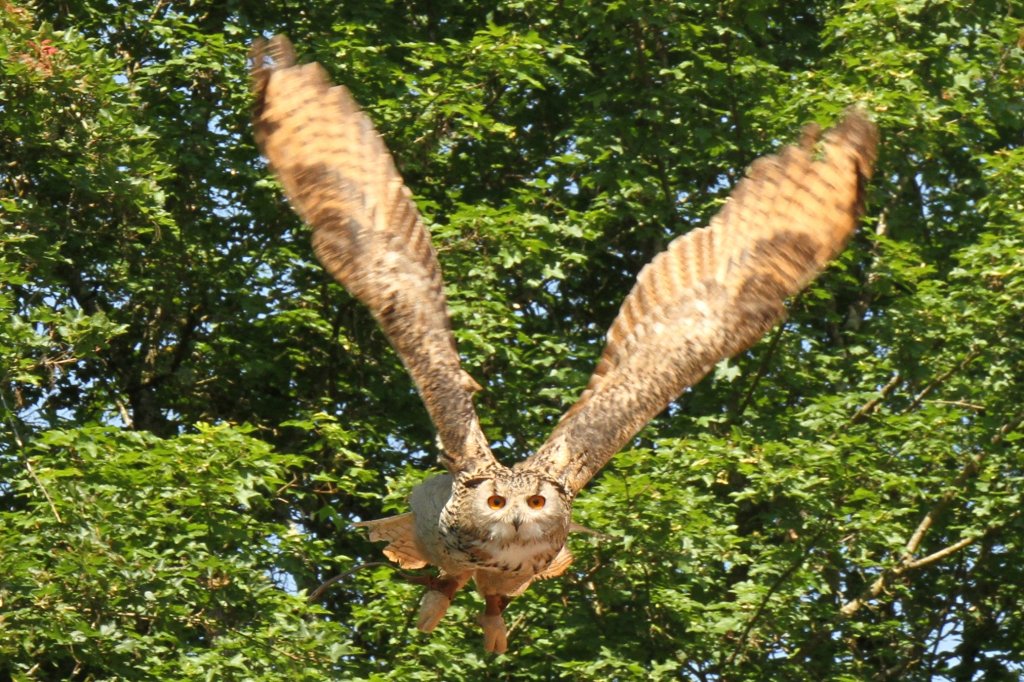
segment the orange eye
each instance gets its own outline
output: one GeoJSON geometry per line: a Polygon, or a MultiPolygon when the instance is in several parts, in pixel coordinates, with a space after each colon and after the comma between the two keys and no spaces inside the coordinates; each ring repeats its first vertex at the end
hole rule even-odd
{"type": "Polygon", "coordinates": [[[506,500],[504,497],[497,495],[492,495],[487,499],[487,503],[490,508],[496,510],[501,509],[506,505],[506,500]]]}
{"type": "Polygon", "coordinates": [[[534,495],[527,498],[527,502],[528,506],[532,509],[540,509],[545,506],[546,500],[542,495],[534,495]]]}

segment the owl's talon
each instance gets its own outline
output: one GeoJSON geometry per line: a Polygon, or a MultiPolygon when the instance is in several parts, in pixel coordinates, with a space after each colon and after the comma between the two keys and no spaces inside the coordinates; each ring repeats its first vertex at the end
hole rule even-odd
{"type": "Polygon", "coordinates": [[[443,593],[434,589],[426,591],[421,601],[417,626],[420,631],[427,632],[431,632],[437,625],[445,614],[451,602],[450,598],[443,593]]]}
{"type": "Polygon", "coordinates": [[[401,578],[405,581],[414,584],[423,585],[427,587],[429,591],[434,591],[439,592],[447,597],[449,601],[453,599],[454,595],[466,581],[451,577],[444,578],[431,576],[420,576],[409,574],[401,574],[401,578]]]}
{"type": "Polygon", "coordinates": [[[507,648],[507,631],[505,623],[501,615],[487,615],[486,613],[478,616],[477,621],[484,631],[484,647],[487,652],[491,653],[502,654],[506,652],[507,648]]]}

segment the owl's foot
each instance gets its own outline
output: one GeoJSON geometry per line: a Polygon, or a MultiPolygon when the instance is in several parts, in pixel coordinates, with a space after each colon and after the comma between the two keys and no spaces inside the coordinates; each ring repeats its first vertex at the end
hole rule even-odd
{"type": "Polygon", "coordinates": [[[427,632],[431,632],[437,625],[445,614],[451,602],[450,598],[440,591],[434,590],[428,590],[424,595],[420,603],[419,616],[417,626],[420,631],[427,632]]]}
{"type": "Polygon", "coordinates": [[[510,601],[508,597],[500,595],[489,595],[484,597],[486,602],[485,612],[477,617],[478,624],[482,627],[484,634],[484,647],[487,652],[499,654],[505,653],[507,649],[507,629],[501,614],[507,607],[510,601]]]}
{"type": "Polygon", "coordinates": [[[421,577],[410,578],[410,582],[414,582],[426,585],[428,590],[421,599],[417,628],[424,632],[431,632],[445,615],[455,593],[466,582],[456,577],[438,578],[430,576],[421,577]]]}
{"type": "Polygon", "coordinates": [[[499,654],[505,653],[507,649],[507,628],[501,615],[490,615],[482,614],[477,617],[477,621],[483,629],[484,635],[484,647],[487,652],[499,654]]]}

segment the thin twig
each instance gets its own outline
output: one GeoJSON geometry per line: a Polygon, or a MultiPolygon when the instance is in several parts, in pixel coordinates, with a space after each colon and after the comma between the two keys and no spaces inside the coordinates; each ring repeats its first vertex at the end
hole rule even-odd
{"type": "Polygon", "coordinates": [[[737,656],[744,647],[751,631],[766,609],[771,598],[805,561],[815,547],[818,540],[825,532],[824,526],[808,540],[805,548],[795,560],[777,577],[761,600],[754,612],[747,621],[725,665],[727,667],[732,665],[737,656]]]}
{"type": "Polygon", "coordinates": [[[987,408],[983,405],[972,403],[960,400],[954,400],[956,401],[949,400],[931,399],[924,402],[935,404],[953,406],[982,412],[987,408]]]}
{"type": "MultiPolygon", "coordinates": [[[[63,524],[63,521],[46,487],[39,478],[31,464],[31,460],[25,457],[25,466],[29,474],[44,496],[58,523],[63,524]]],[[[0,391],[0,400],[7,415],[15,442],[19,450],[24,451],[24,443],[20,435],[18,430],[14,412],[8,405],[3,391],[0,391]]]]}
{"type": "Polygon", "coordinates": [[[0,400],[7,415],[12,431],[16,445],[20,450],[25,447],[18,430],[14,412],[8,405],[3,391],[0,391],[0,400]]]}
{"type": "MultiPolygon", "coordinates": [[[[882,250],[880,246],[880,240],[876,239],[871,242],[868,252],[870,259],[866,267],[866,276],[861,294],[855,302],[849,306],[844,329],[857,331],[863,323],[864,315],[876,298],[874,294],[876,285],[881,277],[880,270],[880,265],[882,258],[882,250]]],[[[883,238],[889,236],[889,225],[888,220],[891,210],[901,205],[902,193],[909,179],[905,176],[891,193],[890,200],[881,210],[878,215],[874,230],[876,237],[883,238]]]]}
{"type": "Polygon", "coordinates": [[[508,627],[507,631],[507,635],[510,640],[512,635],[525,621],[527,613],[520,613],[513,621],[508,627]]]}
{"type": "Polygon", "coordinates": [[[48,504],[58,523],[63,524],[63,521],[47,489],[38,477],[32,465],[30,460],[26,459],[25,464],[27,470],[34,481],[41,491],[48,503],[48,504]]]}
{"type": "Polygon", "coordinates": [[[307,598],[307,603],[313,603],[317,602],[330,586],[353,575],[360,570],[372,567],[386,567],[398,570],[395,566],[387,562],[365,562],[367,563],[357,564],[348,570],[329,579],[323,583],[310,594],[307,598]]]}
{"type": "MultiPolygon", "coordinates": [[[[785,330],[785,323],[777,325],[770,342],[768,348],[762,357],[757,370],[750,382],[735,411],[729,422],[734,423],[738,421],[749,405],[753,397],[755,391],[760,382],[765,375],[785,330]]],[[[799,300],[799,297],[794,303],[794,307],[799,300]]]]}
{"type": "Polygon", "coordinates": [[[941,374],[930,382],[921,392],[916,395],[911,403],[903,412],[909,412],[917,408],[929,393],[948,379],[952,375],[966,368],[980,353],[980,348],[974,348],[966,355],[959,365],[952,368],[941,374]]]}

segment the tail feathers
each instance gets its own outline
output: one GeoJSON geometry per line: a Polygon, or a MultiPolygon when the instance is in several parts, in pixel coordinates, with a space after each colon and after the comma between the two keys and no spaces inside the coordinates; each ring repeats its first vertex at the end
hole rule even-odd
{"type": "Polygon", "coordinates": [[[415,539],[413,513],[408,513],[377,520],[362,522],[353,525],[368,528],[369,538],[372,542],[385,541],[389,543],[383,550],[385,556],[396,563],[402,568],[411,570],[423,568],[429,564],[416,544],[415,539]]]}

